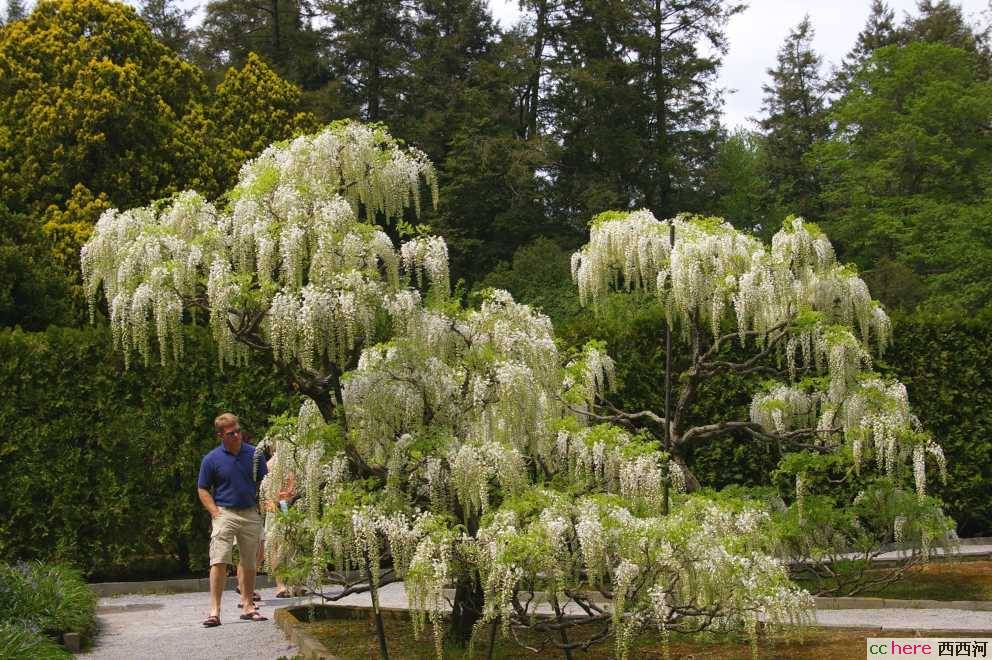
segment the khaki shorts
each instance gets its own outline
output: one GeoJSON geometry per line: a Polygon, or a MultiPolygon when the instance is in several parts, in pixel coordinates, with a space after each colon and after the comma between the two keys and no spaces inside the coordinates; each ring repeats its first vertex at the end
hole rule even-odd
{"type": "Polygon", "coordinates": [[[213,520],[209,553],[210,565],[221,564],[231,564],[233,547],[236,539],[240,552],[240,563],[244,570],[254,571],[256,566],[256,556],[262,532],[262,518],[255,507],[239,509],[220,507],[220,514],[213,520]]]}

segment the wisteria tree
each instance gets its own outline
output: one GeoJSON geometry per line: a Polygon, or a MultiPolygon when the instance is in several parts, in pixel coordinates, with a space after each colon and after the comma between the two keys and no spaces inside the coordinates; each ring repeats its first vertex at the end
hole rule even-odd
{"type": "Polygon", "coordinates": [[[584,414],[597,421],[615,423],[659,439],[691,491],[700,485],[685,465],[684,454],[691,445],[734,430],[778,442],[788,454],[779,469],[794,476],[794,505],[779,516],[778,543],[795,568],[819,579],[822,592],[851,594],[876,583],[897,579],[908,566],[928,558],[932,546],[955,543],[954,525],[926,493],[928,457],[946,479],[944,452],[911,413],[904,384],[872,371],[872,349],[881,356],[891,336],[891,321],[852,267],[838,263],[829,240],[818,227],[799,218],[788,218],[769,246],[716,218],[686,216],[658,222],[648,211],[603,214],[593,221],[589,243],[572,257],[572,270],[583,304],[595,305],[612,292],[644,291],[653,295],[665,310],[669,332],[675,331],[688,351],[662,411],[621,411],[601,396],[584,414]],[[717,419],[695,426],[687,422],[705,380],[725,374],[762,375],[763,384],[752,396],[749,419],[717,419]],[[866,570],[890,542],[909,544],[901,564],[868,580],[866,570]],[[839,502],[809,485],[825,485],[830,479],[863,487],[851,501],[839,502]],[[911,464],[915,495],[901,488],[911,464]]]}
{"type": "MultiPolygon", "coordinates": [[[[678,448],[734,424],[832,453],[841,437],[862,461],[872,456],[895,477],[907,452],[915,460],[922,494],[925,452],[940,453],[912,426],[899,386],[860,375],[868,354],[848,326],[862,320],[861,337],[887,338],[887,323],[854,276],[833,262],[828,243],[801,223],[789,225],[770,249],[716,221],[673,220],[679,240],[673,251],[662,239],[669,227],[643,213],[603,218],[574,264],[583,299],[594,301],[613,285],[656,289],[669,307],[671,320],[693,343],[693,369],[670,422],[651,412],[630,413],[602,408],[612,377],[612,362],[598,344],[573,352],[557,345],[549,319],[501,291],[487,292],[475,308],[450,297],[445,242],[420,235],[397,247],[379,221],[410,229],[403,215],[418,213],[421,185],[436,191],[432,167],[418,151],[403,149],[381,128],[342,122],[319,134],[272,147],[245,167],[222,207],[190,192],[149,208],[104,213],[82,255],[85,286],[94,302],[103,287],[118,348],[149,358],[154,334],[163,360],[182,361],[182,322],[189,314],[206,313],[223,362],[236,363],[253,351],[270,352],[276,366],[307,399],[298,414],[277,419],[263,441],[276,449],[277,463],[263,489],[277,489],[284,475],[294,472],[302,498],[288,513],[278,515],[268,560],[330,599],[369,590],[377,612],[379,587],[403,579],[418,631],[429,624],[440,656],[448,610],[455,639],[529,631],[522,643],[571,652],[612,636],[624,657],[635,634],[740,626],[756,637],[760,620],[772,631],[808,618],[812,599],[789,580],[780,526],[762,503],[701,493],[668,493],[695,486],[678,448]],[[691,405],[693,385],[718,366],[722,346],[734,339],[756,349],[756,360],[729,368],[749,369],[778,351],[795,383],[771,387],[756,397],[752,419],[682,430],[679,413],[691,405]],[[819,390],[800,376],[826,373],[819,390]]],[[[904,534],[921,524],[914,518],[901,526],[904,534]]],[[[389,653],[380,625],[380,651],[389,653]]]]}
{"type": "Polygon", "coordinates": [[[222,209],[192,191],[163,202],[122,212],[112,208],[101,217],[81,255],[84,284],[93,311],[101,285],[107,300],[115,344],[128,360],[136,352],[149,362],[152,334],[157,338],[161,361],[182,359],[182,320],[199,312],[208,317],[221,365],[242,363],[252,351],[268,352],[295,389],[311,398],[328,421],[341,415],[343,372],[356,365],[361,349],[388,335],[388,318],[421,303],[419,294],[408,286],[410,278],[437,284],[432,290],[443,296],[449,291],[446,246],[439,238],[423,237],[406,242],[399,251],[376,220],[405,226],[405,213],[420,214],[421,186],[426,185],[436,204],[437,184],[433,167],[419,150],[402,150],[383,128],[342,121],[319,134],[272,147],[242,168],[237,185],[222,199],[227,205],[222,209]]]}

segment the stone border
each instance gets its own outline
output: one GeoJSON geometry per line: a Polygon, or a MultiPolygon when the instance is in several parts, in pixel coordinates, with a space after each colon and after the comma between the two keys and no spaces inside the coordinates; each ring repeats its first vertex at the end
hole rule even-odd
{"type": "MultiPolygon", "coordinates": [[[[274,621],[290,642],[296,646],[299,654],[306,660],[339,660],[317,639],[304,630],[305,622],[298,618],[295,613],[309,609],[308,605],[296,605],[275,609],[274,614],[274,621]]],[[[323,620],[329,620],[355,618],[370,618],[374,615],[372,608],[367,606],[339,605],[316,605],[327,615],[323,620]]],[[[409,610],[385,607],[380,610],[384,618],[408,620],[409,610]]]]}
{"type": "Polygon", "coordinates": [[[306,660],[338,660],[335,656],[318,640],[303,630],[302,623],[292,612],[290,607],[278,608],[274,611],[274,620],[276,625],[291,643],[297,647],[298,654],[306,660]]]}
{"type": "MultiPolygon", "coordinates": [[[[104,597],[134,594],[159,594],[209,592],[209,578],[189,578],[191,579],[124,582],[90,583],[88,587],[99,597],[104,597]]],[[[269,575],[257,575],[256,580],[256,589],[274,587],[274,582],[269,575]]],[[[229,577],[226,581],[225,590],[233,589],[237,584],[237,577],[229,577]]]]}
{"type": "Polygon", "coordinates": [[[866,597],[814,597],[816,610],[874,609],[947,609],[971,611],[992,611],[992,601],[949,601],[914,599],[890,599],[866,597]]]}
{"type": "Polygon", "coordinates": [[[70,652],[74,654],[80,653],[82,648],[82,637],[80,633],[76,632],[66,632],[62,634],[62,646],[66,648],[70,652]]]}

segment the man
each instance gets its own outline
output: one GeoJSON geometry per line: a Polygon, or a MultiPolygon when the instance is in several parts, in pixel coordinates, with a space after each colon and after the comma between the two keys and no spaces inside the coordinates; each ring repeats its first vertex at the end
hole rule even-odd
{"type": "Polygon", "coordinates": [[[221,443],[202,459],[198,481],[198,497],[212,517],[212,529],[210,545],[210,615],[203,623],[204,627],[220,626],[220,602],[226,579],[227,565],[232,563],[233,544],[236,538],[240,550],[241,596],[243,612],[239,618],[252,621],[267,621],[257,609],[253,600],[256,565],[256,551],[261,537],[262,521],[258,508],[257,485],[267,473],[266,461],[261,460],[255,465],[255,447],[243,441],[239,419],[231,413],[224,413],[215,418],[214,429],[221,443]]]}

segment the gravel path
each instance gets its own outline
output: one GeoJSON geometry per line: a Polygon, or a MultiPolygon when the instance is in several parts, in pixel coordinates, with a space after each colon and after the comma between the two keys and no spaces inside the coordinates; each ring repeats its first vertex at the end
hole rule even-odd
{"type": "Polygon", "coordinates": [[[224,592],[221,608],[221,626],[208,629],[201,626],[209,611],[209,594],[195,593],[160,595],[130,595],[100,599],[97,612],[100,628],[92,650],[79,657],[107,660],[131,660],[177,658],[193,660],[227,658],[259,660],[274,660],[282,656],[291,657],[298,652],[273,622],[272,613],[275,608],[307,601],[307,598],[275,599],[276,588],[258,590],[263,597],[259,610],[270,619],[264,623],[239,620],[238,597],[232,590],[224,592]]]}
{"type": "Polygon", "coordinates": [[[864,609],[818,610],[816,614],[817,624],[826,627],[850,627],[879,628],[883,630],[937,630],[951,632],[976,632],[989,633],[992,629],[992,612],[945,609],[893,609],[864,609]]]}

